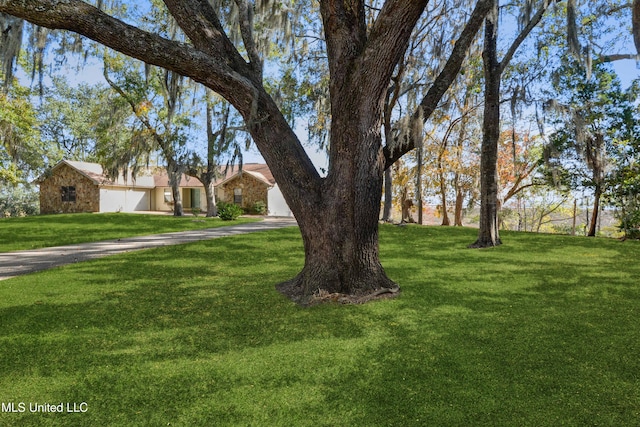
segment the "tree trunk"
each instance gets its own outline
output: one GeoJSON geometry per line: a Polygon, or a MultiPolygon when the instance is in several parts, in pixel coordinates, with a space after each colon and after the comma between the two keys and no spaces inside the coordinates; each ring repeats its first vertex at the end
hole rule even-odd
{"type": "Polygon", "coordinates": [[[444,175],[442,169],[440,168],[439,176],[440,180],[441,205],[442,209],[442,226],[449,226],[450,222],[447,209],[446,186],[444,180],[444,175]]]}
{"type": "Polygon", "coordinates": [[[382,218],[384,222],[391,222],[391,217],[393,198],[392,175],[392,168],[385,169],[384,180],[384,201],[383,216],[382,218]]]}
{"type": "Polygon", "coordinates": [[[640,0],[633,0],[632,7],[632,31],[634,40],[634,44],[636,48],[636,52],[640,55],[640,0]]]}
{"type": "Polygon", "coordinates": [[[598,217],[600,209],[600,202],[602,195],[602,185],[596,185],[594,196],[594,200],[593,209],[591,215],[591,219],[589,225],[589,230],[587,236],[591,237],[595,237],[597,232],[598,217]]]}
{"type": "Polygon", "coordinates": [[[480,218],[478,239],[469,247],[476,248],[494,247],[501,244],[498,225],[498,178],[497,173],[498,143],[500,131],[500,91],[501,69],[497,56],[498,12],[497,1],[495,1],[493,10],[489,14],[485,22],[485,36],[483,58],[485,81],[483,132],[483,137],[481,155],[481,201],[480,218]]]}
{"type": "Polygon", "coordinates": [[[172,191],[173,207],[173,216],[182,216],[184,215],[182,199],[181,194],[180,185],[182,174],[178,167],[172,162],[168,160],[167,172],[169,179],[169,183],[171,187],[172,191]]]}
{"type": "Polygon", "coordinates": [[[173,207],[173,215],[176,216],[183,216],[184,214],[183,206],[180,189],[178,185],[172,185],[173,207]]]}
{"type": "Polygon", "coordinates": [[[302,236],[305,250],[305,264],[303,270],[293,279],[277,286],[280,291],[300,304],[310,304],[328,297],[346,298],[352,301],[361,301],[383,294],[396,294],[400,287],[387,277],[379,259],[378,240],[378,223],[384,172],[384,160],[381,142],[381,103],[370,99],[366,89],[362,89],[360,94],[352,93],[332,105],[330,168],[325,184],[326,191],[321,197],[319,203],[303,206],[295,212],[302,236]],[[361,144],[352,144],[357,139],[361,144]]]}
{"type": "Polygon", "coordinates": [[[448,216],[447,205],[445,174],[444,172],[443,159],[447,146],[447,139],[445,138],[442,142],[438,155],[437,162],[440,192],[441,196],[442,220],[442,226],[450,226],[450,221],[448,216]]]}
{"type": "Polygon", "coordinates": [[[416,177],[416,193],[418,216],[418,224],[423,225],[423,200],[422,196],[423,190],[422,178],[423,170],[423,144],[419,144],[417,148],[417,154],[416,177]]]}
{"type": "Polygon", "coordinates": [[[454,223],[455,226],[463,226],[463,215],[464,193],[460,187],[459,178],[459,174],[456,173],[456,176],[454,182],[456,193],[454,223]]]}
{"type": "Polygon", "coordinates": [[[379,260],[378,239],[378,229],[379,195],[375,188],[383,181],[372,176],[372,183],[357,190],[359,197],[353,200],[344,200],[341,195],[344,191],[337,191],[326,201],[320,210],[317,206],[309,206],[307,210],[296,214],[304,243],[305,263],[301,272],[291,280],[277,285],[278,290],[299,304],[308,305],[331,298],[342,298],[351,302],[364,301],[368,298],[383,294],[393,294],[399,292],[399,287],[387,277],[379,260]]]}
{"type": "Polygon", "coordinates": [[[203,182],[204,186],[207,206],[207,210],[206,217],[214,217],[218,215],[216,199],[215,198],[215,192],[212,180],[205,179],[203,182]],[[209,181],[205,183],[204,181],[209,181]]]}

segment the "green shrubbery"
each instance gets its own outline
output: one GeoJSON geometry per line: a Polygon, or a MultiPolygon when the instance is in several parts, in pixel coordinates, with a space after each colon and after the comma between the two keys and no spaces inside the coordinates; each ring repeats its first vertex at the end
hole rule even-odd
{"type": "Polygon", "coordinates": [[[35,215],[39,214],[39,197],[37,191],[30,187],[20,186],[8,186],[2,185],[0,188],[0,217],[19,217],[35,215]]]}
{"type": "Polygon", "coordinates": [[[235,204],[229,203],[220,202],[218,205],[218,214],[221,219],[227,221],[234,220],[244,213],[241,207],[235,204]]]}
{"type": "Polygon", "coordinates": [[[267,213],[267,207],[265,203],[265,202],[258,200],[260,201],[255,202],[252,207],[252,213],[258,215],[266,215],[267,213]]]}

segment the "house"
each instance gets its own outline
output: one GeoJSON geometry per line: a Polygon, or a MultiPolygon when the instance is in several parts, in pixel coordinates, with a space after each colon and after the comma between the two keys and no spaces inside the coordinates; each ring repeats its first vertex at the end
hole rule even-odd
{"type": "MultiPolygon", "coordinates": [[[[172,211],[172,193],[168,177],[165,171],[147,170],[135,177],[129,175],[126,180],[121,176],[114,180],[107,177],[100,164],[63,160],[35,181],[40,187],[40,213],[85,212],[101,212],[172,211]]],[[[229,168],[221,179],[213,183],[217,202],[237,203],[249,213],[257,202],[262,202],[266,206],[268,214],[274,216],[293,216],[290,211],[268,167],[263,164],[252,163],[243,165],[242,170],[236,166],[229,168]]],[[[198,179],[183,175],[180,186],[184,210],[199,209],[206,210],[206,199],[203,185],[198,179]]]]}

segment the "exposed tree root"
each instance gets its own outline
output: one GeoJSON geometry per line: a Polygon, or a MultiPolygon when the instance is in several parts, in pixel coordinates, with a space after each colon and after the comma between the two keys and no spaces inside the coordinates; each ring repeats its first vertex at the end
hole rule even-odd
{"type": "Polygon", "coordinates": [[[489,248],[496,247],[502,244],[502,242],[498,239],[495,243],[495,244],[490,240],[478,240],[472,244],[468,245],[467,247],[471,249],[476,249],[489,248]]]}
{"type": "Polygon", "coordinates": [[[277,285],[276,289],[293,301],[302,306],[310,306],[327,303],[348,304],[362,304],[374,300],[394,298],[400,294],[400,287],[396,285],[389,288],[381,288],[368,293],[356,295],[352,295],[341,293],[331,293],[321,289],[317,291],[311,296],[303,295],[300,288],[291,283],[295,281],[289,281],[277,285]]]}

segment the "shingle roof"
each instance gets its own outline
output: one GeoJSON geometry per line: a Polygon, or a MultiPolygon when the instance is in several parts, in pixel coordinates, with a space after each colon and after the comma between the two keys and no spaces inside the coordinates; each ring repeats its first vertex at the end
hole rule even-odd
{"type": "MultiPolygon", "coordinates": [[[[96,163],[62,160],[51,169],[54,170],[65,164],[73,168],[91,180],[97,185],[118,186],[126,187],[131,186],[131,183],[125,183],[109,179],[104,173],[102,166],[96,163]]],[[[275,185],[275,180],[271,172],[266,164],[253,163],[249,163],[242,166],[243,173],[247,173],[271,186],[275,185]]],[[[145,183],[137,186],[154,187],[165,187],[170,186],[168,176],[165,170],[160,170],[147,177],[153,179],[153,185],[150,180],[145,180],[145,183]]],[[[226,170],[226,174],[214,183],[215,187],[235,177],[240,171],[238,165],[233,165],[226,170]]],[[[188,188],[192,188],[199,187],[203,185],[197,178],[191,177],[183,174],[179,187],[188,188]]],[[[48,175],[47,173],[36,180],[36,182],[42,182],[48,175]]]]}

